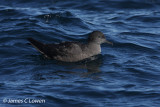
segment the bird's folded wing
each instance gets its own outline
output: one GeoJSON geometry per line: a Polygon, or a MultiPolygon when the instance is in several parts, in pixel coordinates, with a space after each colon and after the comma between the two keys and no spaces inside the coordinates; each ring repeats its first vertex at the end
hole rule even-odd
{"type": "Polygon", "coordinates": [[[84,45],[79,43],[73,42],[63,42],[65,43],[55,44],[47,44],[46,47],[48,51],[48,55],[49,54],[52,56],[61,56],[76,55],[82,53],[82,45],[84,45]]]}

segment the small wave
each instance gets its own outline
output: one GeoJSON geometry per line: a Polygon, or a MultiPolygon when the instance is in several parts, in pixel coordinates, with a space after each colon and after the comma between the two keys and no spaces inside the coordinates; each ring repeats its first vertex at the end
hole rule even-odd
{"type": "Polygon", "coordinates": [[[111,0],[107,1],[105,0],[101,0],[101,6],[102,4],[104,8],[107,7],[107,8],[116,9],[149,9],[154,7],[156,5],[154,3],[146,2],[144,2],[144,0],[143,1],[133,0],[111,0]]]}
{"type": "Polygon", "coordinates": [[[25,14],[17,10],[13,9],[3,9],[5,10],[0,10],[0,17],[1,15],[0,19],[3,19],[1,18],[6,19],[10,19],[17,18],[25,16],[25,14]]]}
{"type": "Polygon", "coordinates": [[[130,50],[130,49],[135,52],[135,51],[139,51],[143,52],[147,53],[146,52],[151,54],[156,53],[157,55],[157,51],[154,49],[147,47],[143,46],[133,43],[113,43],[115,44],[114,47],[117,48],[125,48],[130,50]]]}
{"type": "Polygon", "coordinates": [[[151,8],[154,6],[150,3],[138,1],[134,1],[132,0],[128,1],[130,0],[126,1],[128,0],[124,0],[120,1],[114,1],[114,3],[112,5],[113,7],[123,9],[144,9],[151,8]]]}
{"type": "Polygon", "coordinates": [[[122,35],[127,35],[138,36],[142,36],[153,37],[157,37],[157,35],[152,33],[140,32],[123,32],[119,34],[122,35]]]}
{"type": "MultiPolygon", "coordinates": [[[[72,100],[64,95],[56,96],[58,95],[46,95],[44,96],[46,100],[47,99],[49,101],[53,101],[50,103],[55,102],[57,103],[52,105],[57,106],[67,106],[65,105],[70,106],[85,105],[87,105],[91,104],[83,99],[72,99],[72,100]]],[[[59,91],[57,88],[57,93],[59,91]]],[[[74,95],[73,93],[72,95],[74,95]]]]}
{"type": "Polygon", "coordinates": [[[119,21],[117,21],[115,22],[110,23],[117,26],[122,26],[126,25],[126,23],[119,21]]]}
{"type": "Polygon", "coordinates": [[[54,20],[60,21],[66,18],[66,19],[75,18],[73,14],[71,12],[67,11],[63,12],[61,12],[46,14],[42,14],[35,17],[46,22],[54,20]]]}
{"type": "Polygon", "coordinates": [[[36,16],[36,18],[37,18],[41,21],[45,23],[51,23],[53,25],[57,25],[64,26],[68,27],[69,25],[69,29],[71,26],[71,28],[88,29],[87,23],[86,25],[85,22],[79,18],[78,18],[70,12],[68,11],[64,11],[66,12],[60,12],[49,14],[45,14],[36,16]]]}
{"type": "Polygon", "coordinates": [[[104,6],[102,6],[98,3],[91,3],[93,4],[89,3],[90,4],[85,3],[87,4],[77,6],[78,9],[84,9],[88,11],[94,11],[92,10],[97,11],[104,11],[106,9],[102,7],[104,6]]]}
{"type": "Polygon", "coordinates": [[[149,66],[144,64],[138,64],[144,66],[143,68],[138,67],[134,66],[135,67],[129,67],[129,65],[124,69],[128,70],[126,71],[132,74],[132,76],[136,77],[138,79],[136,81],[142,80],[147,81],[155,81],[159,80],[159,75],[157,75],[157,74],[154,68],[147,67],[149,66]],[[154,70],[155,72],[153,72],[154,70]]]}
{"type": "Polygon", "coordinates": [[[153,17],[149,16],[143,15],[138,15],[136,16],[132,16],[126,19],[128,21],[139,21],[147,23],[156,23],[160,21],[160,17],[152,16],[153,17]]]}
{"type": "Polygon", "coordinates": [[[151,98],[156,97],[160,95],[158,92],[153,92],[141,90],[137,91],[131,91],[123,90],[125,91],[121,90],[123,91],[117,91],[116,94],[119,95],[125,96],[136,97],[140,96],[145,98],[146,97],[150,97],[151,98]]]}
{"type": "Polygon", "coordinates": [[[116,17],[112,17],[108,20],[116,20],[116,21],[120,19],[118,16],[114,16],[116,17]]]}

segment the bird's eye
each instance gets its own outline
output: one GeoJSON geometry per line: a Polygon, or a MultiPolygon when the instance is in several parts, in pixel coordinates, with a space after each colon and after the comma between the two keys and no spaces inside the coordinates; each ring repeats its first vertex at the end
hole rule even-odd
{"type": "Polygon", "coordinates": [[[102,37],[103,38],[105,38],[104,34],[102,37]]]}

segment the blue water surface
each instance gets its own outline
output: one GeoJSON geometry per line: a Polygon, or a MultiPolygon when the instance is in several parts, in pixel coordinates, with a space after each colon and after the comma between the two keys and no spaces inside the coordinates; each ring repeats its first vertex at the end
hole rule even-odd
{"type": "Polygon", "coordinates": [[[160,107],[160,0],[1,0],[0,3],[0,107],[80,107],[160,107]],[[102,31],[106,36],[106,38],[114,43],[113,47],[107,44],[102,45],[102,54],[95,57],[96,58],[74,63],[66,63],[47,59],[28,44],[27,37],[32,37],[45,43],[57,43],[65,41],[74,41],[85,42],[89,33],[95,30],[102,31]],[[29,100],[43,100],[43,102],[29,102],[29,100]]]}

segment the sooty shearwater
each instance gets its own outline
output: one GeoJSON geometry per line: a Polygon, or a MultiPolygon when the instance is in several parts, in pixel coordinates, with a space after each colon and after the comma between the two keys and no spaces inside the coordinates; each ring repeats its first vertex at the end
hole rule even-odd
{"type": "Polygon", "coordinates": [[[45,44],[38,41],[32,38],[28,38],[28,40],[32,46],[36,48],[39,52],[45,55],[45,57],[50,58],[48,59],[53,59],[66,62],[75,62],[91,57],[95,55],[97,55],[101,53],[101,49],[100,45],[103,43],[113,44],[110,42],[106,40],[106,38],[102,32],[98,31],[93,31],[93,32],[89,34],[88,41],[86,44],[77,42],[64,42],[57,44],[45,44]]]}

